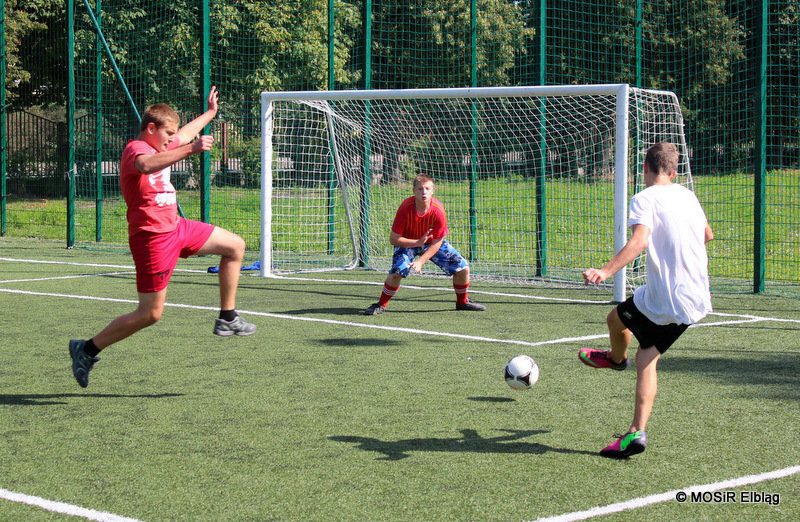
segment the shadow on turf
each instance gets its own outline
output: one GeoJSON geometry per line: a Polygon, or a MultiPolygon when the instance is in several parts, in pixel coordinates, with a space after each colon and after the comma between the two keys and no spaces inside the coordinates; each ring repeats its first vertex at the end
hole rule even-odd
{"type": "MultiPolygon", "coordinates": [[[[800,364],[794,355],[796,349],[785,352],[770,353],[748,352],[745,362],[738,357],[734,359],[727,359],[723,357],[676,357],[659,361],[659,371],[672,371],[690,373],[701,373],[725,383],[738,383],[748,386],[741,389],[741,393],[750,397],[757,396],[787,400],[800,400],[800,364]]],[[[738,355],[741,351],[731,350],[729,353],[738,355]]],[[[725,354],[725,350],[713,350],[725,354]]]]}
{"type": "Polygon", "coordinates": [[[548,432],[544,430],[499,430],[510,434],[496,437],[486,438],[479,435],[475,429],[462,429],[462,437],[446,438],[417,438],[394,441],[384,441],[374,438],[354,436],[329,436],[329,441],[355,443],[360,450],[377,452],[383,455],[379,460],[398,460],[410,457],[410,453],[416,451],[495,453],[522,454],[542,454],[550,452],[573,454],[583,454],[597,456],[596,452],[583,451],[564,448],[557,448],[542,444],[519,441],[523,438],[548,432]]]}
{"type": "Polygon", "coordinates": [[[89,398],[144,398],[153,399],[175,397],[181,396],[184,394],[172,393],[148,394],[111,394],[91,393],[87,394],[83,393],[65,393],[61,394],[14,394],[4,395],[0,394],[0,406],[5,405],[48,405],[67,404],[67,402],[59,399],[65,399],[74,397],[89,398]]]}
{"type": "Polygon", "coordinates": [[[516,400],[512,398],[508,397],[503,397],[481,396],[476,397],[469,397],[468,399],[473,401],[480,402],[493,402],[497,403],[504,402],[515,402],[516,400]]]}
{"type": "Polygon", "coordinates": [[[398,346],[402,344],[399,340],[382,339],[374,338],[329,338],[318,341],[321,344],[329,346],[352,347],[369,347],[392,346],[398,346]]]}

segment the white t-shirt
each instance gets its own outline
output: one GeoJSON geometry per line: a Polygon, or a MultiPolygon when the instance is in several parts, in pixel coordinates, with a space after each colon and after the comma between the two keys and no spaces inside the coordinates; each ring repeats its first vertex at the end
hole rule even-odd
{"type": "Polygon", "coordinates": [[[692,324],[700,320],[712,310],[708,276],[708,259],[705,244],[705,231],[707,219],[697,198],[693,192],[678,184],[650,186],[634,196],[630,202],[629,227],[638,224],[646,226],[650,231],[646,261],[647,283],[634,291],[634,304],[647,317],[656,324],[692,324]]]}

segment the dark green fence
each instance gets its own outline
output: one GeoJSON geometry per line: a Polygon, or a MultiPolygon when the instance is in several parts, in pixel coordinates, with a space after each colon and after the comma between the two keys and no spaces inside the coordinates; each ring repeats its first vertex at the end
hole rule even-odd
{"type": "Polygon", "coordinates": [[[410,0],[356,1],[306,0],[297,2],[181,0],[138,2],[127,0],[61,0],[28,3],[17,0],[0,0],[4,5],[3,34],[12,36],[4,71],[3,138],[2,233],[67,238],[68,242],[126,243],[124,209],[116,188],[117,162],[123,144],[136,134],[137,112],[156,101],[171,103],[188,119],[203,110],[204,94],[212,83],[219,87],[224,105],[211,128],[221,144],[203,161],[194,159],[177,169],[182,175],[181,207],[188,217],[220,223],[244,236],[251,248],[258,249],[257,198],[252,193],[258,181],[258,93],[264,90],[296,90],[614,83],[674,91],[681,100],[697,190],[718,238],[710,247],[714,289],[800,295],[800,6],[796,0],[560,0],[410,0]],[[51,142],[30,145],[30,159],[13,157],[11,136],[18,133],[10,116],[20,110],[49,112],[51,121],[66,123],[68,150],[58,145],[58,123],[51,142]],[[53,170],[21,180],[13,166],[18,162],[53,170]],[[26,213],[33,197],[47,200],[33,220],[26,213]],[[63,192],[68,171],[74,182],[74,198],[69,206],[63,192]],[[53,185],[40,195],[30,193],[37,179],[50,179],[53,185]],[[31,226],[43,214],[43,224],[31,226]],[[73,212],[64,218],[65,205],[73,212]]]}

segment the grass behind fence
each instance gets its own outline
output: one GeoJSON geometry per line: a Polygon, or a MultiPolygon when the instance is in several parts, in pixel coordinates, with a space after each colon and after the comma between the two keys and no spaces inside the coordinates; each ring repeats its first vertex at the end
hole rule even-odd
{"type": "MultiPolygon", "coordinates": [[[[738,292],[752,292],[754,248],[753,176],[737,174],[721,177],[695,177],[695,188],[715,232],[716,240],[709,244],[710,272],[714,290],[738,292]]],[[[614,251],[610,240],[612,223],[600,217],[611,214],[604,201],[596,199],[596,185],[550,180],[548,184],[548,257],[553,267],[568,266],[570,256],[578,253],[589,256],[582,265],[601,264],[614,251]],[[561,204],[568,201],[580,201],[583,208],[576,210],[561,204]]],[[[800,277],[800,184],[797,171],[770,171],[766,180],[765,255],[764,264],[768,290],[782,295],[797,296],[800,277]]],[[[517,199],[534,199],[534,184],[530,182],[514,183],[506,197],[494,184],[482,183],[479,193],[493,196],[480,200],[479,241],[493,248],[482,248],[476,266],[497,264],[503,246],[517,240],[520,235],[535,235],[534,225],[520,223],[517,229],[509,228],[505,222],[509,213],[498,205],[514,205],[517,199]],[[508,229],[510,237],[483,237],[480,231],[508,229]]],[[[253,250],[258,248],[260,209],[258,190],[214,187],[211,194],[212,223],[241,234],[253,250]]],[[[66,239],[66,210],[64,201],[13,199],[9,202],[7,232],[9,236],[35,237],[46,239],[66,239]]],[[[468,242],[466,230],[467,213],[447,203],[466,200],[466,183],[439,183],[436,194],[445,204],[451,217],[452,238],[464,251],[468,242]]],[[[108,199],[103,202],[103,243],[126,245],[127,240],[124,202],[120,199],[108,199]]],[[[76,225],[78,241],[93,242],[95,238],[95,210],[93,201],[78,200],[76,225]]],[[[200,219],[199,192],[182,191],[179,200],[186,215],[195,219],[200,219]]],[[[372,222],[385,222],[388,231],[396,207],[388,207],[370,217],[372,222]]],[[[534,266],[534,249],[523,249],[514,254],[521,264],[534,266]]],[[[302,223],[285,221],[286,230],[299,229],[302,223]]],[[[293,248],[290,237],[287,250],[301,249],[299,240],[293,248]]],[[[375,200],[383,188],[375,185],[375,200]]],[[[339,214],[343,223],[343,211],[339,209],[339,214]]],[[[322,250],[327,243],[320,241],[322,250]]],[[[380,242],[386,238],[372,238],[380,242]]]]}
{"type": "MultiPolygon", "coordinates": [[[[472,298],[489,306],[486,313],[455,313],[449,281],[409,278],[384,315],[367,318],[361,312],[379,295],[382,273],[325,274],[320,281],[241,278],[238,307],[259,326],[256,336],[224,339],[211,335],[218,297],[216,277],[202,272],[215,258],[182,259],[178,268],[201,271],[176,273],[168,290],[168,305],[161,322],[104,351],[85,391],[72,379],[66,345],[70,338],[91,336],[116,315],[133,309],[136,296],[131,270],[94,264],[130,266],[129,255],[64,248],[62,243],[2,238],[1,257],[76,263],[65,265],[1,261],[0,306],[5,322],[0,381],[2,488],[143,520],[530,520],[797,465],[800,446],[800,376],[796,301],[755,296],[713,296],[716,312],[795,320],[791,322],[767,321],[690,329],[660,362],[660,386],[645,453],[624,463],[602,459],[595,453],[630,423],[635,372],[599,372],[581,365],[575,354],[580,346],[605,346],[606,291],[548,290],[479,283],[472,286],[472,298]],[[529,353],[541,365],[541,381],[528,392],[511,391],[502,380],[502,365],[516,353],[529,353]],[[599,339],[528,346],[513,343],[549,341],[598,334],[599,339]],[[360,276],[364,284],[337,282],[360,276]],[[544,299],[525,299],[511,294],[536,295],[544,299]],[[448,337],[440,334],[470,335],[476,339],[448,337]]],[[[790,520],[800,518],[799,475],[734,490],[756,490],[780,495],[781,505],[680,503],[670,501],[622,513],[614,519],[790,520]]],[[[35,508],[0,500],[0,518],[59,519],[35,508]]],[[[711,316],[704,323],[737,318],[711,316]]]]}

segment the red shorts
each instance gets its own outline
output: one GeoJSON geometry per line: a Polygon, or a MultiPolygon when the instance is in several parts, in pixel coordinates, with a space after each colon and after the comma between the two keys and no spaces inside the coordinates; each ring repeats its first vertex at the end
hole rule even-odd
{"type": "Polygon", "coordinates": [[[135,263],[136,271],[137,290],[141,293],[150,293],[157,292],[166,288],[179,258],[186,258],[198,252],[209,238],[215,227],[211,224],[180,218],[176,229],[170,232],[162,233],[139,231],[129,237],[129,246],[135,263]]]}

